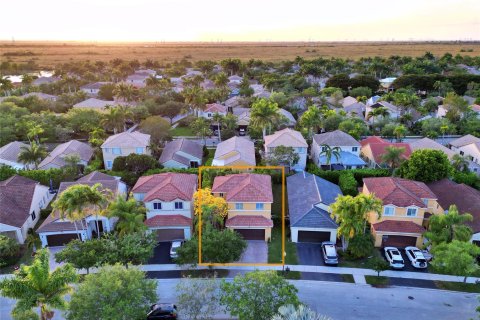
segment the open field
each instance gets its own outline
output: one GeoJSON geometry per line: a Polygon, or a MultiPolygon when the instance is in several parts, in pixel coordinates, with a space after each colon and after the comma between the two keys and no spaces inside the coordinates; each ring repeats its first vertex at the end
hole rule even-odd
{"type": "Polygon", "coordinates": [[[14,42],[0,41],[0,61],[25,62],[33,59],[40,67],[51,67],[57,64],[76,60],[107,61],[116,58],[128,60],[137,59],[141,61],[148,59],[156,60],[166,63],[181,59],[185,57],[192,61],[205,60],[220,60],[226,58],[239,58],[243,60],[258,59],[269,61],[278,61],[290,59],[300,56],[307,58],[324,57],[331,57],[354,58],[380,56],[387,57],[393,55],[419,56],[429,51],[436,55],[440,55],[449,52],[455,55],[459,52],[463,55],[480,55],[480,42],[326,42],[246,43],[113,43],[55,42],[14,42]]]}

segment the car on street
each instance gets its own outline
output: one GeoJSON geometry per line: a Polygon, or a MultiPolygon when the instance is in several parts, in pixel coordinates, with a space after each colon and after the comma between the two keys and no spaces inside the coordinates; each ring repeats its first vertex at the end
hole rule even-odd
{"type": "Polygon", "coordinates": [[[168,303],[158,303],[156,304],[155,304],[150,307],[150,311],[147,315],[147,320],[176,320],[177,318],[177,309],[176,305],[168,303]]]}
{"type": "Polygon", "coordinates": [[[338,263],[338,257],[335,244],[334,242],[326,241],[321,243],[321,247],[324,263],[328,265],[337,265],[338,263]]]}
{"type": "Polygon", "coordinates": [[[427,261],[424,256],[421,250],[416,247],[410,246],[409,246],[405,248],[405,252],[413,267],[421,269],[427,268],[427,261]]]}
{"type": "Polygon", "coordinates": [[[396,269],[403,269],[405,265],[401,254],[399,250],[395,247],[385,247],[384,250],[386,260],[389,262],[391,268],[396,269]]]}
{"type": "Polygon", "coordinates": [[[174,240],[171,245],[170,252],[170,257],[173,259],[178,257],[178,255],[177,250],[182,246],[183,242],[182,240],[174,240]]]}

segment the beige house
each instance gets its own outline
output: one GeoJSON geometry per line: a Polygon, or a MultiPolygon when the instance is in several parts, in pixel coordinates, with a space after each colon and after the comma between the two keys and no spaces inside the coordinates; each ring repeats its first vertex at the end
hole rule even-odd
{"type": "Polygon", "coordinates": [[[274,134],[265,136],[265,154],[267,158],[270,153],[274,152],[275,148],[279,146],[292,147],[295,152],[299,157],[299,161],[291,168],[294,170],[300,171],[305,169],[306,165],[308,144],[300,132],[288,128],[275,132],[274,134]]]}
{"type": "Polygon", "coordinates": [[[120,156],[127,156],[132,153],[141,154],[151,155],[151,152],[149,148],[150,140],[150,135],[137,132],[123,132],[118,134],[108,137],[101,147],[103,155],[105,169],[111,170],[115,159],[120,156]]]}
{"type": "Polygon", "coordinates": [[[256,164],[254,143],[246,138],[240,137],[233,137],[220,143],[219,143],[215,152],[214,158],[212,162],[212,166],[255,166],[256,164]]]}

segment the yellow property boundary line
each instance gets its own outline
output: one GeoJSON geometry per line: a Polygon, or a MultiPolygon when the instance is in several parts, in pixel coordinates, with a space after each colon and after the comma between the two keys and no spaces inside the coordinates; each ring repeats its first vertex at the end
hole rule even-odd
{"type": "MultiPolygon", "coordinates": [[[[223,170],[227,169],[236,170],[248,170],[252,169],[269,170],[280,170],[282,174],[282,196],[281,194],[282,202],[282,208],[281,212],[282,216],[281,220],[282,222],[282,252],[281,263],[212,263],[202,262],[202,251],[201,247],[202,241],[202,213],[200,208],[199,213],[198,233],[199,249],[198,256],[199,258],[198,265],[203,266],[273,266],[285,266],[285,183],[286,185],[285,176],[285,168],[282,166],[225,166],[221,167],[213,166],[199,166],[198,184],[198,188],[200,189],[202,180],[201,178],[202,174],[202,170],[210,170],[208,169],[223,170]]],[[[201,205],[198,206],[201,208],[201,205]]]]}

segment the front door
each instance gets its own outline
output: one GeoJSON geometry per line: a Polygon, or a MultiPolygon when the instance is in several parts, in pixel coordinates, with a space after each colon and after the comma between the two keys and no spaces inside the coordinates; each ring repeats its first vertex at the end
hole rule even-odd
{"type": "Polygon", "coordinates": [[[98,232],[100,233],[103,233],[104,231],[103,221],[101,220],[99,220],[98,223],[98,230],[99,228],[98,232]]]}

